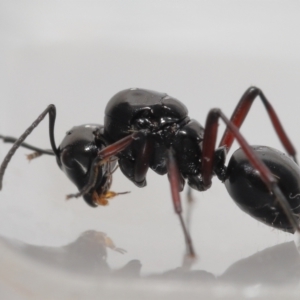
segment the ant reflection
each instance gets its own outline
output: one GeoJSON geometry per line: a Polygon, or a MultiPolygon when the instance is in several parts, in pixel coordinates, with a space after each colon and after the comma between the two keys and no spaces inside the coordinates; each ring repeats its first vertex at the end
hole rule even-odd
{"type": "Polygon", "coordinates": [[[123,249],[115,246],[112,240],[104,233],[90,230],[83,233],[73,242],[65,246],[59,247],[54,247],[36,246],[2,237],[1,236],[0,241],[4,243],[10,248],[35,260],[73,273],[95,276],[116,276],[126,278],[135,278],[185,281],[187,282],[216,284],[219,283],[227,283],[241,286],[298,284],[300,276],[300,257],[293,242],[289,242],[274,246],[266,249],[246,258],[240,260],[231,265],[222,275],[216,276],[209,272],[202,270],[191,270],[183,266],[162,273],[158,273],[146,276],[141,276],[140,273],[142,264],[137,260],[131,260],[120,269],[116,270],[112,270],[107,261],[108,252],[107,248],[122,254],[127,252],[123,249]]]}
{"type": "Polygon", "coordinates": [[[1,239],[8,247],[34,259],[36,261],[40,262],[74,273],[96,276],[101,275],[116,275],[139,276],[141,265],[139,261],[133,260],[127,263],[123,268],[113,271],[107,263],[107,248],[120,253],[124,254],[126,250],[116,247],[111,238],[108,237],[105,233],[93,230],[88,230],[83,233],[73,242],[67,245],[60,247],[36,246],[2,237],[1,239]]]}
{"type": "Polygon", "coordinates": [[[238,284],[256,285],[257,284],[275,285],[282,284],[299,284],[300,274],[300,256],[295,246],[294,242],[289,242],[281,244],[266,249],[255,254],[247,258],[241,260],[231,265],[218,279],[227,282],[234,282],[238,284]]]}
{"type": "Polygon", "coordinates": [[[182,280],[204,283],[208,282],[212,284],[215,283],[227,283],[241,286],[252,286],[259,285],[263,286],[278,285],[286,285],[299,284],[300,274],[300,256],[293,242],[289,242],[271,247],[257,253],[234,263],[220,276],[215,276],[211,273],[201,270],[193,270],[189,271],[182,267],[172,270],[170,270],[162,274],[157,274],[150,276],[153,278],[157,278],[171,280],[182,280]]]}

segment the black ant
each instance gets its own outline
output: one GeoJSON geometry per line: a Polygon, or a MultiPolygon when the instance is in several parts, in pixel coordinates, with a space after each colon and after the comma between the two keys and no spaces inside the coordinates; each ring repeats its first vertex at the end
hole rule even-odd
{"type": "Polygon", "coordinates": [[[45,154],[54,155],[60,168],[78,188],[78,193],[68,195],[67,198],[83,196],[86,203],[93,207],[107,204],[108,200],[118,194],[111,191],[112,174],[118,160],[118,165],[125,176],[140,188],[146,186],[146,175],[149,167],[160,175],[168,174],[175,211],[179,217],[190,256],[195,256],[191,238],[183,220],[180,194],[186,181],[189,186],[199,191],[204,191],[210,188],[212,178],[215,174],[225,185],[230,195],[240,208],[256,219],[268,225],[291,233],[300,232],[300,227],[298,223],[300,212],[300,170],[296,160],[296,152],[285,132],[273,108],[260,89],[251,86],[241,98],[230,120],[218,109],[212,109],[208,114],[204,128],[196,121],[189,118],[187,108],[178,100],[164,93],[135,88],[122,91],[115,95],[106,105],[104,125],[88,124],[74,127],[68,132],[59,147],[55,146],[54,129],[56,110],[54,105],[49,105],[19,139],[1,136],[5,142],[15,142],[0,167],[0,189],[5,170],[11,158],[20,145],[36,152],[30,158],[45,154]],[[291,158],[276,150],[265,146],[249,146],[239,130],[254,100],[257,96],[262,100],[276,132],[291,158]],[[49,115],[49,131],[52,150],[45,150],[34,147],[23,142],[26,138],[48,113],[49,115]],[[217,131],[219,117],[223,120],[227,127],[218,147],[216,148],[217,131]],[[232,156],[227,167],[224,160],[235,138],[241,146],[232,156]]]}

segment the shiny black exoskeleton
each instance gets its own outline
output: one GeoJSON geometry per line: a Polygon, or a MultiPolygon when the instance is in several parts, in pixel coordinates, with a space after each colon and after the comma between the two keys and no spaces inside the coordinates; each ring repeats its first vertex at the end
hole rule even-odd
{"type": "MultiPolygon", "coordinates": [[[[103,133],[104,127],[100,125],[86,124],[87,125],[76,126],[66,133],[65,137],[57,150],[57,163],[62,170],[67,176],[77,187],[80,191],[88,182],[90,168],[99,151],[105,147],[107,143],[103,138],[103,133]]],[[[110,161],[109,163],[105,164],[99,169],[93,189],[84,194],[83,197],[87,204],[94,207],[98,206],[92,197],[95,190],[99,195],[106,194],[109,190],[112,180],[112,172],[116,164],[116,161],[110,161]]]]}
{"type": "MultiPolygon", "coordinates": [[[[227,177],[225,181],[225,185],[230,195],[241,209],[256,219],[268,225],[285,231],[293,233],[295,230],[289,221],[279,204],[261,179],[259,172],[250,164],[244,152],[239,148],[233,155],[228,165],[227,172],[227,177]]],[[[266,165],[278,181],[278,185],[287,200],[288,200],[292,213],[299,219],[300,213],[300,170],[298,165],[289,157],[277,150],[266,146],[254,146],[253,149],[258,156],[266,165]]]]}
{"type": "MultiPolygon", "coordinates": [[[[198,190],[202,190],[202,184],[200,176],[201,144],[203,139],[204,129],[198,122],[189,118],[187,108],[178,100],[164,93],[157,92],[139,89],[129,89],[120,92],[113,97],[108,103],[105,111],[104,132],[104,137],[111,144],[129,135],[134,132],[142,132],[141,137],[135,141],[123,151],[120,153],[118,163],[124,175],[141,188],[146,185],[146,174],[148,166],[158,174],[163,175],[167,173],[167,150],[172,147],[177,161],[180,174],[189,181],[190,186],[198,190]]],[[[184,182],[182,181],[180,190],[182,190],[184,182]]]]}
{"type": "Polygon", "coordinates": [[[66,196],[69,198],[82,196],[90,206],[107,205],[108,200],[118,194],[109,190],[117,161],[122,173],[140,188],[146,186],[146,175],[149,167],[159,175],[168,174],[175,211],[179,217],[190,254],[194,255],[191,239],[182,218],[182,212],[179,192],[183,189],[185,181],[193,188],[201,192],[211,187],[212,176],[216,175],[225,185],[230,195],[242,210],[268,225],[289,232],[300,231],[299,223],[300,209],[300,170],[296,160],[296,151],[287,136],[273,108],[260,89],[251,86],[245,93],[238,104],[230,120],[218,109],[212,109],[208,114],[204,128],[197,121],[189,119],[187,108],[178,100],[166,94],[142,89],[129,89],[119,92],[108,102],[105,112],[104,126],[91,124],[74,127],[69,131],[59,147],[56,147],[54,136],[54,126],[56,113],[54,105],[50,105],[26,131],[19,139],[0,136],[5,142],[15,142],[0,168],[0,189],[6,167],[17,148],[22,146],[36,151],[30,158],[45,154],[55,155],[59,166],[77,187],[80,192],[66,196]],[[286,150],[292,159],[276,150],[262,146],[250,147],[239,130],[254,100],[257,96],[262,100],[277,134],[286,150]],[[49,128],[52,150],[43,150],[24,143],[24,140],[47,114],[49,114],[49,128]],[[221,117],[227,127],[218,148],[216,144],[218,121],[221,117]],[[242,147],[234,153],[227,166],[225,165],[226,156],[235,138],[242,147]]]}

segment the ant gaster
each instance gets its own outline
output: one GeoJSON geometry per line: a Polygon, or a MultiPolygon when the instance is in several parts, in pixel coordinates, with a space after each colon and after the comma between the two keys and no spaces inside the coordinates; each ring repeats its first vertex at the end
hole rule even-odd
{"type": "Polygon", "coordinates": [[[179,218],[184,234],[189,254],[195,256],[191,238],[183,220],[180,195],[186,181],[189,186],[199,191],[204,191],[210,188],[212,178],[215,174],[225,185],[230,195],[240,208],[256,219],[268,225],[291,233],[300,232],[298,221],[300,213],[300,171],[296,159],[296,152],[285,132],[273,108],[260,89],[251,86],[244,94],[235,109],[230,120],[218,109],[209,110],[204,128],[196,121],[189,118],[187,108],[178,100],[166,94],[142,89],[127,89],[116,94],[108,103],[105,110],[104,126],[91,124],[74,127],[68,132],[59,147],[55,146],[54,127],[56,112],[55,106],[50,104],[19,139],[0,136],[6,142],[15,142],[2,164],[0,170],[0,189],[5,170],[11,158],[20,145],[36,152],[30,158],[44,154],[54,155],[60,168],[78,188],[78,193],[68,195],[67,198],[83,196],[86,203],[93,207],[107,204],[108,199],[118,194],[110,191],[112,175],[117,162],[123,174],[137,186],[143,188],[146,184],[146,175],[149,167],[160,175],[168,174],[175,211],[179,218]],[[239,130],[250,109],[253,102],[257,97],[261,99],[277,134],[287,152],[291,158],[276,150],[265,146],[249,146],[239,130]],[[49,114],[49,131],[52,150],[43,150],[24,143],[25,139],[47,114],[49,114]],[[216,148],[217,129],[219,119],[223,120],[227,127],[218,147],[216,148]],[[241,146],[232,156],[227,167],[225,163],[226,156],[235,138],[241,146]]]}

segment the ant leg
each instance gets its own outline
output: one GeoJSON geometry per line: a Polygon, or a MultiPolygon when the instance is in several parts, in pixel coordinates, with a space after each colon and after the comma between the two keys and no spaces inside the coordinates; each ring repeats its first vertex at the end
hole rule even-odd
{"type": "Polygon", "coordinates": [[[125,155],[120,157],[118,162],[121,170],[126,177],[133,182],[136,186],[141,187],[146,186],[146,175],[149,168],[150,160],[151,156],[153,152],[153,142],[150,137],[146,133],[138,140],[134,141],[131,148],[132,154],[136,159],[133,160],[125,155]]]}
{"type": "Polygon", "coordinates": [[[195,202],[195,200],[193,196],[193,192],[191,187],[189,186],[187,186],[187,190],[186,194],[187,204],[186,217],[186,221],[187,229],[190,230],[191,225],[192,213],[195,202]]]}
{"type": "Polygon", "coordinates": [[[125,149],[135,140],[139,139],[140,137],[140,133],[138,132],[130,135],[106,147],[98,152],[97,156],[94,160],[91,167],[88,182],[78,193],[74,194],[70,194],[66,196],[66,199],[75,198],[77,198],[86,194],[95,186],[99,169],[103,164],[108,163],[109,163],[110,159],[118,154],[125,149]]]}
{"type": "MultiPolygon", "coordinates": [[[[290,140],[285,132],[281,123],[275,111],[272,106],[263,93],[259,88],[255,87],[249,87],[244,94],[237,105],[230,119],[233,124],[238,128],[240,128],[244,121],[252,105],[254,100],[259,96],[263,103],[265,107],[270,118],[274,128],[281,142],[288,153],[294,160],[297,164],[296,151],[290,140]]],[[[228,152],[233,142],[235,137],[231,130],[227,127],[221,140],[219,147],[225,146],[228,152]]]]}
{"type": "Polygon", "coordinates": [[[26,138],[39,124],[44,118],[48,113],[49,115],[49,129],[50,141],[51,145],[54,155],[58,156],[59,152],[56,146],[54,138],[54,127],[56,115],[56,110],[55,106],[51,104],[46,108],[43,112],[21,136],[15,141],[12,147],[4,159],[1,165],[0,170],[0,191],[2,188],[2,183],[4,174],[8,164],[12,157],[16,151],[23,143],[23,142],[26,138]]]}
{"type": "Polygon", "coordinates": [[[180,196],[180,192],[181,180],[179,171],[177,163],[172,149],[171,148],[168,152],[167,163],[168,175],[170,183],[172,198],[174,206],[175,212],[178,216],[182,227],[188,251],[190,257],[195,257],[195,254],[193,246],[191,237],[182,217],[182,209],[180,196]]]}
{"type": "Polygon", "coordinates": [[[203,155],[201,170],[202,170],[203,184],[206,188],[210,188],[213,173],[215,148],[218,124],[218,119],[221,118],[227,126],[227,127],[231,132],[235,139],[236,138],[242,149],[249,160],[256,170],[259,171],[261,178],[269,189],[274,195],[287,217],[294,230],[300,233],[300,228],[297,220],[293,214],[292,214],[290,206],[288,202],[278,186],[277,181],[263,162],[255,153],[241,134],[236,126],[218,109],[212,109],[207,116],[206,124],[204,134],[202,155],[203,155]]]}
{"type": "MultiPolygon", "coordinates": [[[[137,186],[142,187],[146,185],[145,177],[149,167],[149,162],[153,149],[153,145],[151,139],[147,135],[140,131],[141,137],[139,140],[134,141],[134,145],[133,148],[137,150],[136,153],[136,158],[134,162],[132,162],[127,159],[120,159],[119,163],[121,170],[126,169],[126,172],[123,172],[130,180],[134,182],[137,186]],[[130,173],[130,178],[126,175],[130,173]]],[[[181,179],[176,161],[174,155],[170,149],[168,153],[167,164],[168,174],[170,182],[171,188],[172,197],[175,210],[179,217],[181,225],[182,226],[190,258],[195,256],[191,238],[187,228],[183,220],[181,202],[179,193],[182,189],[183,184],[181,179]]]]}
{"type": "Polygon", "coordinates": [[[136,149],[137,147],[138,151],[135,162],[134,169],[134,182],[141,183],[145,182],[144,186],[145,184],[146,186],[146,179],[145,179],[147,172],[149,168],[149,163],[150,159],[153,149],[151,141],[148,136],[144,136],[144,141],[142,138],[140,144],[138,140],[137,142],[136,149]]]}

